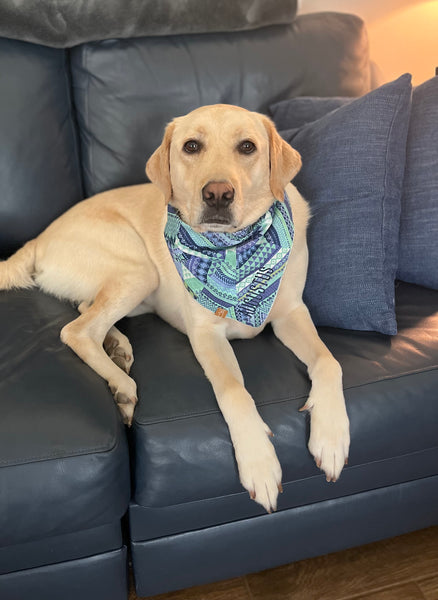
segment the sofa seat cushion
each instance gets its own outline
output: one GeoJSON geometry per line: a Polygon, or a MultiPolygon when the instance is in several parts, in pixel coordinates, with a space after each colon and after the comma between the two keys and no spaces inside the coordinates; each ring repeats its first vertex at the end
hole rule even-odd
{"type": "Polygon", "coordinates": [[[117,409],[105,382],[58,339],[61,328],[78,314],[73,307],[35,290],[0,292],[0,329],[2,333],[0,349],[0,547],[28,542],[42,538],[98,527],[119,520],[126,510],[130,495],[128,454],[125,432],[117,409]]]}
{"type": "MultiPolygon", "coordinates": [[[[436,391],[438,384],[438,292],[408,284],[399,284],[397,290],[398,335],[392,338],[374,333],[321,328],[320,334],[343,367],[346,402],[351,424],[351,448],[349,464],[336,484],[328,484],[307,450],[310,418],[297,410],[305,403],[310,386],[304,365],[277,340],[270,329],[253,340],[232,342],[248,388],[255,400],[261,414],[274,433],[273,441],[282,465],[284,494],[279,499],[278,510],[394,484],[438,473],[438,439],[436,433],[438,406],[436,391]]],[[[123,327],[134,347],[133,375],[138,384],[140,401],[136,411],[132,433],[135,446],[135,489],[131,517],[139,527],[148,520],[147,530],[161,536],[181,527],[201,527],[227,520],[259,514],[264,510],[251,501],[239,481],[227,427],[217,407],[212,390],[192,352],[187,338],[154,316],[148,315],[126,320],[123,327]]]]}

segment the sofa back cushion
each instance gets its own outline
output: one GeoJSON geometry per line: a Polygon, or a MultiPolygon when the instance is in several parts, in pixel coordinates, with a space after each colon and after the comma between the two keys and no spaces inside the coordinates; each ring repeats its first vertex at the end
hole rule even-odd
{"type": "Polygon", "coordinates": [[[367,42],[363,22],[357,17],[332,13],[305,15],[296,19],[292,25],[278,25],[250,31],[201,35],[179,35],[164,37],[146,37],[127,40],[109,40],[82,45],[72,50],[72,73],[81,137],[84,179],[87,196],[118,186],[141,183],[146,180],[144,169],[147,160],[160,143],[165,125],[175,117],[186,113],[202,105],[221,103],[237,104],[251,110],[266,112],[270,104],[281,99],[302,95],[360,95],[369,90],[370,78],[367,42]]]}
{"type": "Polygon", "coordinates": [[[0,195],[0,256],[5,256],[39,233],[57,216],[82,197],[80,168],[71,111],[69,85],[65,52],[22,42],[0,38],[0,195]]]}
{"type": "Polygon", "coordinates": [[[0,36],[28,41],[54,47],[70,47],[86,42],[98,40],[120,38],[131,38],[149,35],[158,36],[182,33],[203,33],[225,31],[236,31],[259,28],[266,25],[290,23],[296,15],[298,0],[235,0],[218,4],[217,0],[137,0],[88,0],[84,2],[55,2],[51,0],[23,3],[16,0],[1,0],[0,5],[0,36]]]}

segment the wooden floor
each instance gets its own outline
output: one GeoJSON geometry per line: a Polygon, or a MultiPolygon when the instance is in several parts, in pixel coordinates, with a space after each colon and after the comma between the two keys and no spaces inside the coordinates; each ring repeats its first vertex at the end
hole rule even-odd
{"type": "MultiPolygon", "coordinates": [[[[186,590],[154,596],[153,600],[354,600],[438,600],[438,527],[428,529],[353,549],[299,562],[258,573],[214,584],[199,586],[186,590]]],[[[140,600],[132,589],[128,600],[140,600]]]]}

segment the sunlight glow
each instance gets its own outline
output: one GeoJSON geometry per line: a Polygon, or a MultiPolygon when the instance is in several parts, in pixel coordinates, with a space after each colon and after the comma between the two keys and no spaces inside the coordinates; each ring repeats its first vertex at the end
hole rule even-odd
{"type": "Polygon", "coordinates": [[[416,2],[412,5],[393,10],[368,24],[371,57],[382,69],[386,80],[391,80],[408,71],[413,74],[413,84],[417,85],[435,75],[435,69],[438,65],[438,0],[431,0],[424,2],[416,2]]]}

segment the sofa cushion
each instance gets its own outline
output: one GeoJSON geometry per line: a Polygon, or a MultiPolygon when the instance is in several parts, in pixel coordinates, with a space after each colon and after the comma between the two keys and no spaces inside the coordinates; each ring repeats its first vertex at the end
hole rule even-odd
{"type": "Polygon", "coordinates": [[[161,142],[165,125],[172,119],[205,104],[226,103],[239,105],[252,110],[266,112],[270,104],[279,99],[299,95],[359,95],[369,90],[369,62],[363,22],[354,16],[329,13],[320,15],[303,15],[290,26],[274,26],[246,32],[202,35],[181,35],[168,38],[153,37],[124,40],[110,40],[83,45],[72,49],[72,75],[81,134],[82,162],[87,196],[115,187],[145,182],[145,162],[161,142]],[[348,66],[339,57],[349,55],[348,66]],[[319,67],[322,59],[325,65],[323,72],[319,67]]]}
{"type": "Polygon", "coordinates": [[[172,0],[130,0],[128,4],[125,0],[95,0],[55,3],[51,0],[40,0],[36,5],[26,4],[20,11],[15,0],[2,0],[0,7],[0,35],[57,47],[70,47],[88,41],[115,38],[130,38],[149,35],[160,36],[181,33],[201,33],[252,29],[266,25],[289,23],[293,20],[297,9],[297,0],[236,0],[221,4],[218,11],[217,0],[187,0],[183,2],[172,0]]]}
{"type": "MultiPolygon", "coordinates": [[[[131,547],[137,595],[154,596],[154,600],[164,599],[181,600],[191,597],[183,593],[155,596],[172,590],[273,568],[286,564],[287,566],[268,576],[270,585],[261,586],[257,577],[253,589],[258,589],[253,598],[270,600],[291,599],[321,600],[347,598],[343,593],[340,597],[338,579],[325,581],[325,586],[308,583],[313,574],[307,573],[308,564],[292,566],[287,564],[318,556],[318,567],[324,569],[316,577],[337,573],[338,569],[326,570],[326,554],[435,526],[438,521],[438,476],[357,494],[258,517],[231,521],[218,527],[211,527],[146,541],[136,538],[137,531],[131,528],[132,538],[131,547]],[[283,582],[287,576],[290,583],[288,593],[283,584],[277,585],[276,576],[283,582]],[[323,594],[310,591],[323,588],[327,591],[323,594]]],[[[436,533],[429,531],[417,546],[419,551],[427,547],[429,559],[422,555],[420,559],[434,565],[437,556],[433,549],[436,533]]],[[[399,600],[419,600],[421,596],[399,593],[394,588],[394,592],[367,595],[369,600],[395,598],[399,600]]],[[[194,596],[198,600],[211,599],[218,595],[217,587],[208,587],[194,596]]],[[[368,571],[356,577],[350,588],[357,589],[364,582],[373,581],[368,571]]],[[[359,548],[355,553],[349,553],[350,559],[359,567],[365,550],[359,548]]],[[[218,598],[248,598],[245,592],[239,596],[227,594],[225,586],[218,598]]],[[[339,561],[339,571],[349,572],[352,568],[339,561]]],[[[385,561],[377,568],[375,557],[372,572],[386,567],[385,561]]],[[[415,549],[411,547],[404,560],[411,560],[415,549]]],[[[349,585],[345,582],[342,589],[347,590],[349,585]]],[[[387,553],[390,545],[382,546],[387,553]]],[[[435,600],[437,596],[429,596],[428,600],[435,600]]]]}
{"type": "Polygon", "coordinates": [[[293,182],[311,205],[312,217],[308,228],[309,266],[304,298],[316,324],[360,330],[372,330],[387,334],[395,334],[397,329],[394,310],[394,282],[397,266],[400,207],[412,89],[409,74],[393,81],[299,129],[282,132],[283,137],[301,153],[304,166],[293,182]]]}
{"type": "MultiPolygon", "coordinates": [[[[273,441],[282,465],[284,494],[279,497],[279,510],[438,474],[438,439],[436,433],[438,414],[436,391],[438,384],[438,292],[407,284],[400,284],[397,290],[397,317],[399,321],[399,334],[393,338],[374,333],[321,328],[320,334],[343,367],[347,409],[351,423],[351,449],[349,463],[336,484],[328,484],[317,468],[307,448],[309,429],[308,417],[297,410],[306,402],[310,386],[304,365],[276,339],[269,328],[255,339],[232,342],[248,388],[254,398],[262,416],[274,433],[273,441]]],[[[263,509],[251,501],[239,481],[227,427],[218,410],[212,390],[192,352],[187,338],[154,316],[147,315],[125,320],[122,327],[133,344],[135,358],[133,375],[138,384],[140,398],[131,432],[135,449],[134,494],[131,510],[132,528],[141,529],[144,536],[156,537],[264,513],[263,509]]]]}
{"type": "Polygon", "coordinates": [[[65,52],[44,47],[0,38],[0,71],[1,75],[0,120],[0,257],[8,254],[39,233],[55,218],[76,202],[82,199],[82,190],[77,147],[72,117],[67,59],[65,52]]]}
{"type": "Polygon", "coordinates": [[[59,330],[78,314],[72,307],[37,291],[0,292],[0,329],[3,335],[0,350],[0,547],[97,527],[119,520],[126,510],[130,495],[128,454],[125,432],[117,409],[105,382],[59,340],[59,330]]]}
{"type": "Polygon", "coordinates": [[[47,600],[126,600],[128,584],[127,569],[127,551],[125,546],[115,550],[93,555],[86,555],[82,557],[53,564],[46,564],[37,568],[32,568],[0,575],[0,597],[4,600],[42,599],[47,600]]]}
{"type": "Polygon", "coordinates": [[[408,136],[405,178],[403,185],[398,275],[404,281],[438,289],[438,76],[415,88],[413,95],[412,110],[408,136]]]}

